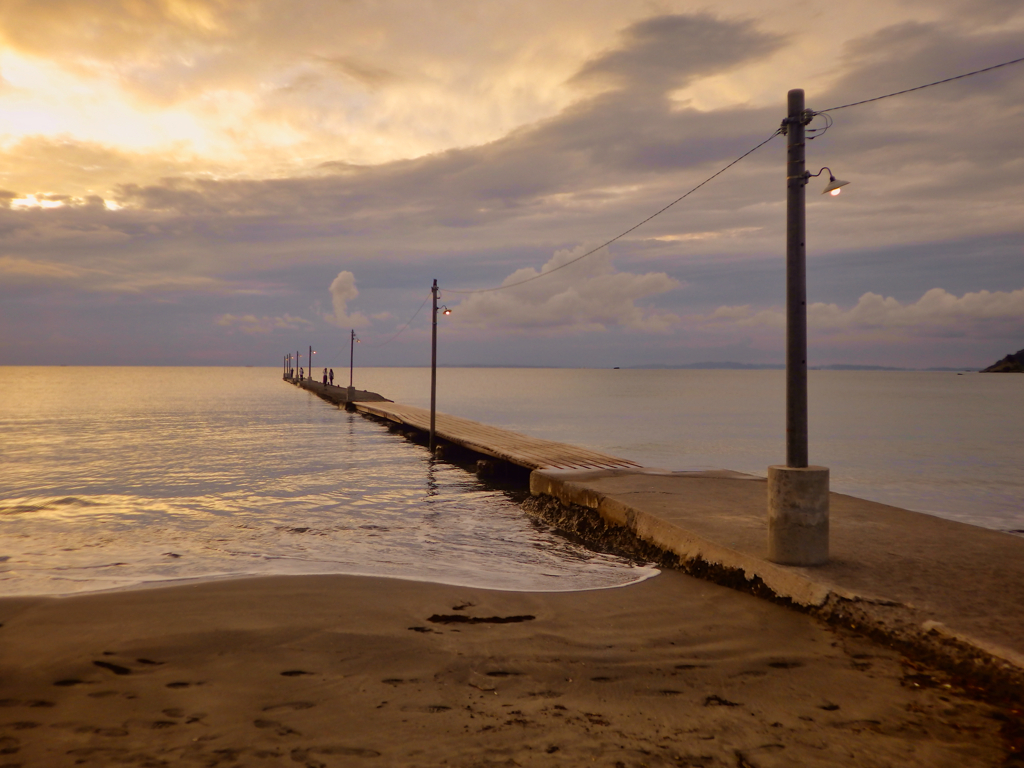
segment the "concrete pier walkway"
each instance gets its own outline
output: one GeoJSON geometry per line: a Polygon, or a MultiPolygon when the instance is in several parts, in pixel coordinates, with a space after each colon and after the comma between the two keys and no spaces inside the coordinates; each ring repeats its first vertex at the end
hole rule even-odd
{"type": "Polygon", "coordinates": [[[285,381],[311,392],[324,399],[335,404],[344,405],[350,402],[392,402],[377,393],[358,389],[332,385],[325,385],[317,381],[308,378],[301,380],[284,377],[285,381]]]}

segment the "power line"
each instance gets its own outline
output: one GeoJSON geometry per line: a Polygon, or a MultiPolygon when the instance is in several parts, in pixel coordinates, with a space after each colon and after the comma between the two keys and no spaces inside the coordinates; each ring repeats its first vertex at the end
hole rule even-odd
{"type": "Polygon", "coordinates": [[[408,328],[422,310],[426,303],[431,297],[431,293],[428,293],[424,300],[419,307],[406,324],[393,335],[385,341],[378,344],[371,344],[367,347],[373,349],[382,347],[393,341],[408,328]]]}
{"type": "Polygon", "coordinates": [[[777,130],[772,135],[691,189],[683,195],[635,225],[593,249],[563,264],[541,273],[514,283],[482,289],[468,290],[458,290],[444,287],[445,292],[461,294],[471,294],[498,291],[518,286],[552,274],[573,264],[597,252],[634,231],[675,205],[775,138],[781,131],[777,130]]]}
{"type": "Polygon", "coordinates": [[[943,84],[962,79],[1011,65],[1024,62],[1024,57],[1023,57],[974,71],[937,81],[915,87],[872,98],[818,111],[815,113],[820,114],[865,104],[943,84]]]}

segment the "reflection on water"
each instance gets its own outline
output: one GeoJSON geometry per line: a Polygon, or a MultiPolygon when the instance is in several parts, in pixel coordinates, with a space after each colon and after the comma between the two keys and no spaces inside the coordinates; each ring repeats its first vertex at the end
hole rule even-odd
{"type": "MultiPolygon", "coordinates": [[[[426,450],[357,415],[346,413],[281,381],[278,369],[0,368],[0,588],[8,594],[73,592],[162,579],[274,573],[347,573],[387,575],[507,589],[574,589],[626,583],[651,572],[577,547],[524,517],[515,495],[482,483],[461,468],[429,459],[426,450]]],[[[988,527],[1024,532],[1024,377],[1014,375],[811,371],[809,384],[811,460],[830,467],[833,490],[988,527]]],[[[438,369],[440,411],[670,469],[721,467],[762,475],[784,456],[784,380],[782,371],[438,369]]],[[[360,369],[355,384],[411,405],[428,405],[429,369],[360,369]]]]}
{"type": "Polygon", "coordinates": [[[388,576],[516,590],[566,590],[621,585],[651,575],[654,571],[584,549],[526,518],[515,493],[487,485],[457,466],[433,461],[424,449],[358,415],[347,413],[281,382],[277,372],[262,369],[0,368],[4,401],[1,408],[3,478],[0,489],[0,589],[5,595],[68,593],[174,579],[259,574],[345,573],[388,576]]]}

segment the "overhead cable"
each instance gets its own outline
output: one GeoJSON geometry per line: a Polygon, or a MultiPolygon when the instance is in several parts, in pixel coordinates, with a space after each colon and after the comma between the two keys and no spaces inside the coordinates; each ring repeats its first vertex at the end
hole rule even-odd
{"type": "Polygon", "coordinates": [[[1016,59],[952,77],[877,97],[816,111],[816,114],[821,114],[873,102],[951,82],[987,72],[1004,67],[1024,62],[1024,57],[1016,59]]]}
{"type": "Polygon", "coordinates": [[[556,267],[520,281],[489,288],[470,290],[458,290],[445,287],[446,291],[450,293],[465,294],[481,293],[502,290],[518,286],[552,274],[573,264],[597,252],[634,231],[675,205],[772,140],[780,131],[778,130],[769,137],[745,153],[734,160],[675,200],[630,228],[600,245],[556,267]]]}
{"type": "Polygon", "coordinates": [[[431,297],[432,293],[428,293],[424,300],[416,311],[405,325],[389,338],[385,341],[378,344],[369,344],[368,347],[373,349],[382,347],[393,341],[408,328],[418,315],[431,297]]]}

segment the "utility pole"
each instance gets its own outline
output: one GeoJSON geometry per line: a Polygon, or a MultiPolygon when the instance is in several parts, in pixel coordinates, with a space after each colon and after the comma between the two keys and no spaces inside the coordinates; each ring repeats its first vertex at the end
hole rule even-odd
{"type": "Polygon", "coordinates": [[[807,467],[808,463],[806,289],[806,223],[805,206],[807,181],[805,163],[805,123],[804,90],[795,89],[788,92],[787,143],[787,292],[786,381],[786,448],[787,466],[793,468],[807,467]]]}
{"type": "Polygon", "coordinates": [[[431,359],[431,378],[430,411],[429,449],[432,454],[435,448],[435,425],[436,403],[436,368],[437,346],[437,326],[438,292],[437,280],[435,278],[431,289],[432,297],[432,336],[431,359]]]}
{"type": "Polygon", "coordinates": [[[310,381],[314,381],[313,372],[312,361],[312,357],[313,351],[311,345],[309,346],[308,361],[308,377],[310,381]]]}
{"type": "Polygon", "coordinates": [[[349,387],[352,388],[353,386],[354,357],[354,345],[356,338],[354,329],[351,330],[350,349],[350,380],[349,387]]]}
{"type": "Polygon", "coordinates": [[[805,109],[804,92],[801,88],[788,91],[788,115],[783,124],[787,138],[787,255],[786,420],[786,465],[768,467],[768,559],[781,564],[807,566],[824,564],[828,561],[829,539],[829,468],[808,465],[806,257],[805,187],[810,176],[805,167],[805,128],[814,114],[805,109]]]}
{"type": "Polygon", "coordinates": [[[354,398],[354,386],[353,382],[354,360],[354,345],[357,339],[354,329],[351,330],[350,345],[350,381],[347,392],[346,398],[348,402],[352,402],[354,398]]]}

